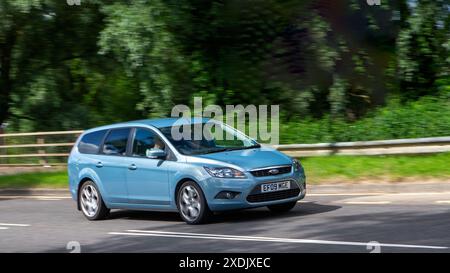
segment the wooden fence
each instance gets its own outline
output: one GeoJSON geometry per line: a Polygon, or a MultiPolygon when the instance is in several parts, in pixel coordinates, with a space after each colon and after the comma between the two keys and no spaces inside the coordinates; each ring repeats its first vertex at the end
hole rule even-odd
{"type": "MultiPolygon", "coordinates": [[[[16,133],[0,134],[0,167],[11,166],[23,167],[30,166],[51,166],[66,165],[67,158],[76,139],[83,131],[79,130],[73,131],[38,132],[26,133],[16,133]]],[[[335,155],[378,155],[401,154],[421,154],[445,152],[450,152],[450,137],[436,137],[432,138],[404,139],[372,141],[327,143],[276,145],[274,147],[287,154],[296,157],[320,156],[335,155]]]]}
{"type": "Polygon", "coordinates": [[[73,146],[76,139],[83,131],[79,130],[74,131],[35,132],[29,133],[16,133],[0,134],[0,166],[50,166],[65,165],[71,148],[73,146]]]}

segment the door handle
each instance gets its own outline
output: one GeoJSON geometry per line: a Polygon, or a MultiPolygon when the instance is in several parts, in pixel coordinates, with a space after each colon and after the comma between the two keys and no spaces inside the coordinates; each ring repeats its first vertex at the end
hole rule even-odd
{"type": "Polygon", "coordinates": [[[96,165],[97,168],[102,168],[103,166],[102,162],[98,162],[96,165]]]}
{"type": "Polygon", "coordinates": [[[138,167],[134,164],[132,164],[128,167],[130,171],[131,170],[136,170],[137,168],[138,167]]]}

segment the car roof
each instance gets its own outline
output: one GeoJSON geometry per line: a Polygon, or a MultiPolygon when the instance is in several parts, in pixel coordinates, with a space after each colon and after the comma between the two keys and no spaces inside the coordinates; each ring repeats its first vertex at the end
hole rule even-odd
{"type": "Polygon", "coordinates": [[[148,119],[138,120],[107,125],[90,129],[85,131],[84,134],[87,133],[96,131],[101,130],[131,126],[137,126],[141,125],[152,126],[158,128],[168,127],[173,126],[176,122],[176,125],[192,124],[199,123],[204,123],[211,119],[208,118],[162,118],[158,119],[148,119]]]}
{"type": "Polygon", "coordinates": [[[208,121],[210,119],[206,118],[161,118],[159,119],[149,119],[139,120],[127,122],[128,124],[130,123],[137,124],[135,123],[146,125],[150,125],[157,128],[169,127],[174,125],[176,122],[176,125],[192,124],[199,123],[204,123],[208,121]]]}

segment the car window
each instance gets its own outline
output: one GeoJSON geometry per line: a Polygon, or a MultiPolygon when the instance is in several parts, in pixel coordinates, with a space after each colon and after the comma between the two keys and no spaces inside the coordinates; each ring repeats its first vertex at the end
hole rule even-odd
{"type": "Polygon", "coordinates": [[[218,122],[212,121],[208,121],[208,123],[201,124],[201,139],[196,139],[195,133],[197,124],[192,124],[180,125],[158,128],[169,141],[181,154],[188,155],[196,155],[220,152],[235,150],[258,148],[262,147],[257,142],[235,129],[218,122]],[[205,130],[207,124],[209,125],[211,131],[205,130]]]}
{"type": "Polygon", "coordinates": [[[126,151],[127,143],[130,131],[130,128],[122,128],[120,129],[113,129],[108,135],[103,146],[103,153],[109,155],[125,155],[126,151]]]}
{"type": "Polygon", "coordinates": [[[150,130],[141,128],[136,128],[135,135],[133,143],[132,155],[135,156],[145,157],[146,156],[146,152],[147,150],[156,149],[167,150],[164,148],[166,148],[164,143],[160,137],[154,132],[150,130]]]}
{"type": "Polygon", "coordinates": [[[80,153],[91,154],[97,154],[99,151],[100,145],[102,141],[107,130],[100,130],[102,131],[98,131],[90,133],[89,133],[83,136],[78,146],[78,149],[80,153]]]}

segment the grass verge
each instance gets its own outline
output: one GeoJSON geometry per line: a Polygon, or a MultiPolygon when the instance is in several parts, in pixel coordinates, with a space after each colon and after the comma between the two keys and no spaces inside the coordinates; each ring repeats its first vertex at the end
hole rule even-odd
{"type": "Polygon", "coordinates": [[[435,180],[450,180],[450,153],[440,153],[442,154],[400,156],[396,155],[386,156],[341,156],[315,157],[300,159],[305,169],[308,183],[339,182],[383,181],[385,182],[416,181],[432,179],[435,180]]]}
{"type": "Polygon", "coordinates": [[[66,171],[58,171],[56,172],[46,172],[26,173],[10,175],[6,175],[0,176],[0,188],[30,188],[34,187],[47,188],[68,188],[68,179],[66,171]]]}
{"type": "MultiPolygon", "coordinates": [[[[308,184],[313,184],[337,182],[355,182],[355,183],[367,181],[393,182],[406,181],[418,181],[431,179],[436,180],[450,180],[450,153],[441,153],[443,154],[404,156],[340,156],[318,157],[304,158],[300,160],[304,167],[306,172],[308,184]]],[[[59,171],[55,172],[48,172],[28,173],[0,176],[0,188],[20,188],[31,187],[54,188],[63,188],[68,187],[68,180],[66,171],[59,171]]]]}

